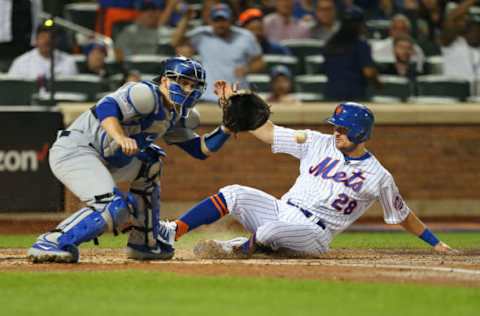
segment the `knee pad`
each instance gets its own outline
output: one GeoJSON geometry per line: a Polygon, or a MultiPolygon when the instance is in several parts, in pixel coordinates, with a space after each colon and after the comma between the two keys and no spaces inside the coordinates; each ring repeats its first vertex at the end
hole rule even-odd
{"type": "Polygon", "coordinates": [[[111,202],[107,204],[106,209],[112,220],[112,224],[111,227],[115,235],[119,231],[123,231],[129,224],[130,215],[134,215],[138,208],[138,204],[134,196],[130,192],[125,196],[118,189],[114,189],[114,196],[111,202]]]}
{"type": "Polygon", "coordinates": [[[137,207],[135,198],[130,194],[123,194],[118,188],[114,188],[113,192],[93,197],[96,202],[90,203],[92,208],[99,211],[104,219],[105,219],[109,227],[116,236],[117,232],[123,230],[128,224],[130,215],[134,213],[137,207]]]}

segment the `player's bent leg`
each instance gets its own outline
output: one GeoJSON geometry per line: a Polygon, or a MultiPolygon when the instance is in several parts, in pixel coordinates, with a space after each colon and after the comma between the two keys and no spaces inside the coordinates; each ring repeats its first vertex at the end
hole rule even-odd
{"type": "Polygon", "coordinates": [[[271,247],[275,251],[282,250],[292,254],[310,256],[318,256],[328,251],[329,249],[329,244],[332,238],[330,232],[313,223],[308,223],[304,224],[300,223],[290,223],[282,221],[274,221],[265,224],[258,228],[255,235],[256,239],[256,245],[262,245],[271,247]]]}
{"type": "Polygon", "coordinates": [[[132,182],[130,191],[137,201],[137,206],[133,217],[126,250],[128,258],[139,260],[167,260],[172,258],[174,254],[174,250],[173,246],[165,242],[159,237],[160,219],[160,188],[159,179],[162,166],[160,158],[164,153],[159,146],[151,146],[148,153],[141,157],[142,164],[136,179],[132,182]]]}
{"type": "Polygon", "coordinates": [[[220,219],[228,213],[225,200],[222,194],[218,193],[207,198],[197,204],[173,222],[165,221],[160,221],[159,235],[162,240],[167,243],[173,245],[174,241],[178,240],[182,236],[190,231],[195,229],[200,226],[207,224],[210,224],[220,219]]]}
{"type": "Polygon", "coordinates": [[[165,242],[172,244],[176,240],[186,233],[204,224],[210,224],[230,213],[249,231],[254,232],[258,226],[265,222],[278,219],[278,212],[275,198],[259,190],[239,185],[231,185],[220,189],[219,193],[213,195],[205,199],[193,207],[174,222],[160,221],[160,235],[165,242]]]}
{"type": "Polygon", "coordinates": [[[219,190],[225,198],[229,212],[233,217],[237,220],[249,231],[253,233],[257,230],[258,227],[268,222],[278,220],[279,212],[276,198],[260,190],[245,186],[237,185],[229,185],[219,190]]]}
{"type": "Polygon", "coordinates": [[[95,207],[86,207],[81,209],[64,220],[53,230],[39,236],[37,240],[28,251],[28,257],[34,262],[60,262],[69,263],[78,262],[79,258],[78,246],[82,243],[95,239],[110,228],[115,232],[127,225],[129,215],[132,209],[131,198],[125,198],[121,192],[115,189],[114,192],[95,197],[95,207]]]}

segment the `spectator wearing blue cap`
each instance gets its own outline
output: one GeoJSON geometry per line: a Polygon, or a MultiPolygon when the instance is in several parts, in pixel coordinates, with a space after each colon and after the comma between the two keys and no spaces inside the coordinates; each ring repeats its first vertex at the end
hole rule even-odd
{"type": "Polygon", "coordinates": [[[217,80],[225,80],[228,82],[237,82],[242,86],[247,86],[246,77],[247,74],[261,71],[264,67],[264,63],[262,57],[262,51],[253,34],[247,30],[232,25],[233,14],[229,6],[225,4],[216,4],[210,9],[209,25],[198,27],[187,33],[188,22],[192,17],[192,13],[190,10],[184,15],[172,37],[172,46],[176,48],[188,42],[199,55],[206,70],[207,89],[203,98],[207,101],[216,102],[219,98],[213,93],[214,82],[217,80]]]}
{"type": "Polygon", "coordinates": [[[292,90],[293,84],[291,71],[286,66],[282,65],[276,65],[270,70],[271,88],[270,95],[268,96],[267,101],[277,103],[300,104],[300,101],[292,94],[292,90]]]}
{"type": "Polygon", "coordinates": [[[90,43],[83,48],[83,52],[86,57],[86,63],[79,65],[79,72],[82,73],[99,75],[101,77],[108,77],[108,71],[105,64],[105,60],[107,56],[107,52],[106,48],[103,44],[97,43],[90,43]]]}

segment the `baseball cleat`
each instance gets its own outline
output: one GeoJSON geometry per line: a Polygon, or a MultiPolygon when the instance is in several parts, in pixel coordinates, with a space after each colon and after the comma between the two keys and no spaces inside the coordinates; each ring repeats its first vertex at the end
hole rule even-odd
{"type": "Polygon", "coordinates": [[[140,260],[169,260],[173,258],[175,252],[174,248],[167,244],[162,242],[158,240],[156,248],[148,247],[144,245],[139,245],[128,243],[126,250],[127,258],[131,259],[140,260]]]}
{"type": "Polygon", "coordinates": [[[158,239],[164,243],[169,245],[173,248],[175,242],[177,225],[175,222],[167,221],[159,221],[159,228],[158,239]]]}
{"type": "Polygon", "coordinates": [[[42,234],[27,252],[27,257],[34,263],[43,263],[47,262],[64,263],[75,263],[79,261],[79,253],[78,248],[74,245],[69,245],[64,247],[64,249],[60,249],[57,243],[54,242],[47,239],[48,235],[46,234],[42,234]]]}
{"type": "Polygon", "coordinates": [[[224,241],[216,240],[205,240],[201,241],[194,247],[193,251],[196,257],[203,259],[246,259],[251,257],[255,251],[256,247],[254,234],[251,238],[242,237],[238,237],[233,239],[224,241]]]}

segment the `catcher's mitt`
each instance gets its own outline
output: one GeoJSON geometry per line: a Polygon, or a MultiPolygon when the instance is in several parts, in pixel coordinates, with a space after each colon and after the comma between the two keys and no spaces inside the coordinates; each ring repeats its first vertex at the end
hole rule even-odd
{"type": "Polygon", "coordinates": [[[271,113],[269,105],[260,97],[256,94],[250,91],[242,91],[234,94],[227,99],[221,97],[220,104],[223,110],[223,125],[234,133],[245,131],[255,130],[264,124],[268,120],[271,113]]]}

